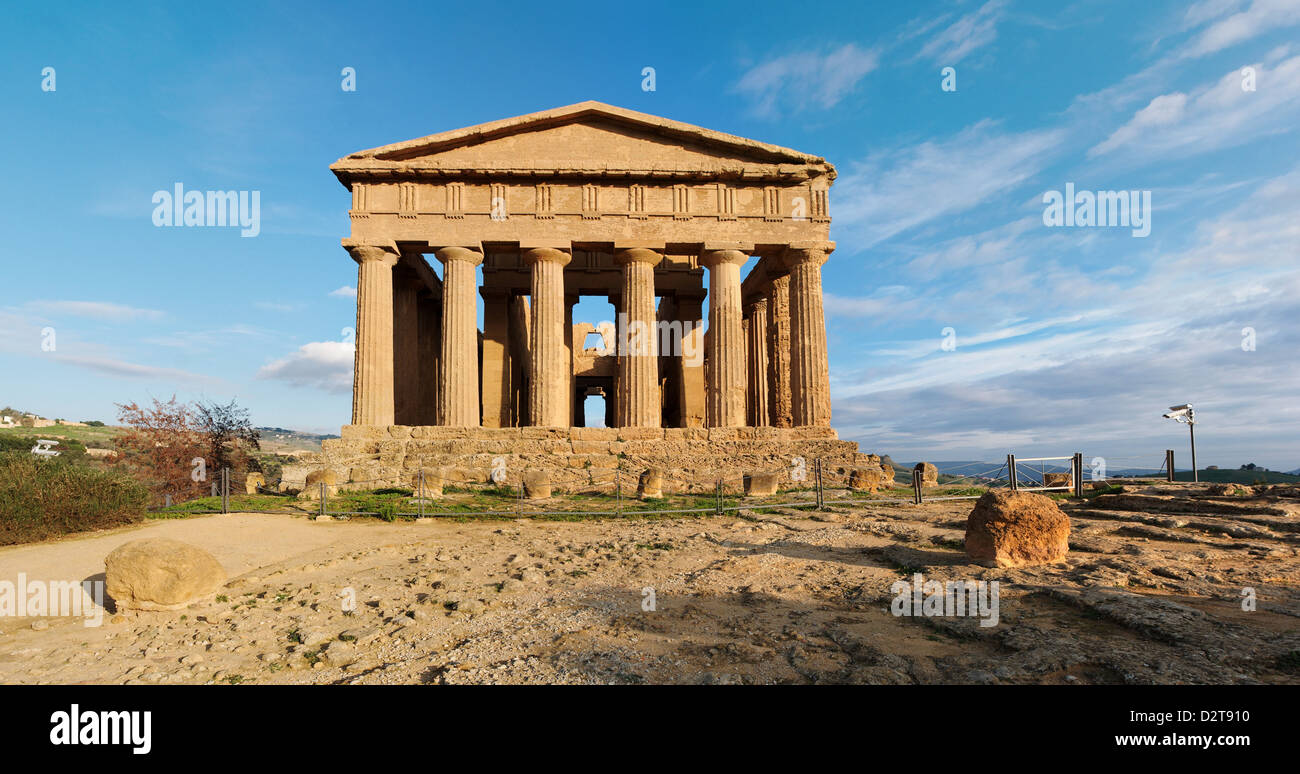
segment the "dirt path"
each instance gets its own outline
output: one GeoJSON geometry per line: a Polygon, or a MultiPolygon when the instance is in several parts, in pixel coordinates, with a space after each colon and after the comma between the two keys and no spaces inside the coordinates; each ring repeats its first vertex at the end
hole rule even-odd
{"type": "Polygon", "coordinates": [[[254,569],[338,542],[345,542],[358,537],[357,529],[368,529],[366,536],[383,538],[402,531],[402,527],[371,523],[347,525],[348,529],[332,529],[339,525],[317,524],[298,516],[235,513],[178,519],[154,520],[137,526],[28,545],[0,548],[0,578],[15,581],[20,571],[30,579],[49,580],[80,580],[103,574],[105,556],[117,547],[129,541],[145,538],[170,538],[198,546],[213,554],[232,578],[254,569]]]}

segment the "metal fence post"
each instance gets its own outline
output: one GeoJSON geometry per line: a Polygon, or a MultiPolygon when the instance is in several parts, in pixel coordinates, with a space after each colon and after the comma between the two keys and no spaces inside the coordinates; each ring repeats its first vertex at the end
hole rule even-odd
{"type": "Polygon", "coordinates": [[[1014,454],[1007,454],[1007,464],[1010,487],[1012,491],[1018,491],[1018,476],[1016,466],[1016,462],[1014,454]]]}
{"type": "Polygon", "coordinates": [[[1083,497],[1083,477],[1082,468],[1083,456],[1081,452],[1075,452],[1072,462],[1073,472],[1072,484],[1075,497],[1083,497]]]}
{"type": "Polygon", "coordinates": [[[223,467],[221,473],[222,493],[221,491],[222,513],[225,514],[229,512],[229,467],[223,467]]]}
{"type": "Polygon", "coordinates": [[[319,515],[322,516],[326,515],[327,509],[327,488],[326,483],[322,481],[318,484],[320,488],[320,506],[319,515]]]}
{"type": "Polygon", "coordinates": [[[720,516],[723,514],[723,500],[722,493],[723,483],[722,479],[717,479],[715,483],[715,504],[716,514],[720,516]]]}
{"type": "Polygon", "coordinates": [[[920,505],[923,501],[923,494],[922,490],[923,478],[923,474],[920,470],[912,469],[913,503],[920,505]]]}
{"type": "Polygon", "coordinates": [[[1169,482],[1175,482],[1174,465],[1174,450],[1170,449],[1165,451],[1166,480],[1169,482]]]}
{"type": "Polygon", "coordinates": [[[816,510],[824,510],[823,468],[822,463],[822,458],[818,457],[815,462],[816,498],[816,510]]]}
{"type": "Polygon", "coordinates": [[[424,471],[422,467],[418,472],[417,506],[418,518],[423,518],[424,514],[424,471]]]}

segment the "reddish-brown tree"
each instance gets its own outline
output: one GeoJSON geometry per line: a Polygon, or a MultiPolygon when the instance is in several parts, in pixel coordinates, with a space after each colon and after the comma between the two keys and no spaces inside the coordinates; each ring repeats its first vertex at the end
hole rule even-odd
{"type": "Polygon", "coordinates": [[[128,428],[114,442],[125,461],[149,487],[158,502],[164,502],[168,494],[175,503],[208,494],[216,473],[208,468],[209,460],[197,466],[195,460],[204,458],[208,448],[205,436],[196,428],[194,412],[190,406],[179,402],[173,397],[165,403],[153,398],[153,408],[143,408],[135,403],[117,404],[119,422],[128,428]]]}

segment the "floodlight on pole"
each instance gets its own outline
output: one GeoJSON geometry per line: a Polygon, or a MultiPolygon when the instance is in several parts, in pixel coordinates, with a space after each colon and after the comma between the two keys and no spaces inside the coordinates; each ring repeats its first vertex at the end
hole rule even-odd
{"type": "Polygon", "coordinates": [[[1193,482],[1199,482],[1199,478],[1196,463],[1195,438],[1194,434],[1195,416],[1192,404],[1182,404],[1170,407],[1169,413],[1162,414],[1164,418],[1171,419],[1189,426],[1191,445],[1191,454],[1193,478],[1193,482]]]}

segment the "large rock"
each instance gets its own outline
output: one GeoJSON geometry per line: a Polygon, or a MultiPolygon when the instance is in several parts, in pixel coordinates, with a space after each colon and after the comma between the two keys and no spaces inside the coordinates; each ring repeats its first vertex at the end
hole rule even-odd
{"type": "Polygon", "coordinates": [[[435,468],[422,468],[411,475],[411,485],[414,495],[418,497],[422,495],[426,498],[437,498],[443,495],[449,472],[444,466],[435,468]],[[421,482],[421,472],[424,476],[421,482]]]}
{"type": "Polygon", "coordinates": [[[883,488],[887,488],[892,482],[892,470],[887,471],[881,467],[869,467],[854,467],[850,473],[848,482],[849,488],[860,491],[876,492],[883,488]]]}
{"type": "Polygon", "coordinates": [[[179,609],[215,594],[227,581],[227,573],[210,553],[194,546],[166,538],[152,538],[127,542],[106,556],[106,591],[115,601],[119,610],[170,610],[179,609]]]}
{"type": "Polygon", "coordinates": [[[540,471],[533,471],[524,476],[524,482],[525,496],[529,499],[546,499],[552,497],[552,485],[550,477],[544,472],[540,471]]]}
{"type": "Polygon", "coordinates": [[[777,494],[780,478],[780,474],[772,472],[758,472],[744,476],[744,488],[746,496],[769,496],[777,494]]]}
{"type": "Polygon", "coordinates": [[[649,468],[640,474],[638,482],[638,494],[642,499],[651,498],[659,498],[663,496],[663,483],[664,477],[662,469],[656,468],[649,468]]]}
{"type": "Polygon", "coordinates": [[[333,470],[326,468],[314,470],[307,474],[304,486],[298,496],[301,499],[318,500],[321,495],[321,484],[325,485],[326,496],[334,496],[337,491],[337,476],[333,470]]]}
{"type": "Polygon", "coordinates": [[[965,539],[965,552],[975,560],[988,566],[1013,567],[1046,563],[1064,559],[1067,553],[1070,528],[1069,519],[1050,498],[1032,493],[997,490],[988,492],[979,499],[968,518],[965,539]]]}
{"type": "Polygon", "coordinates": [[[250,472],[246,475],[245,482],[245,493],[251,495],[258,494],[260,488],[265,486],[265,479],[263,474],[259,472],[250,472]]]}
{"type": "Polygon", "coordinates": [[[931,463],[925,462],[919,462],[914,466],[914,470],[922,472],[922,486],[927,487],[937,486],[938,482],[938,471],[936,466],[931,463]]]}
{"type": "Polygon", "coordinates": [[[1043,473],[1043,485],[1046,487],[1067,487],[1072,485],[1072,475],[1069,473],[1043,473]]]}

